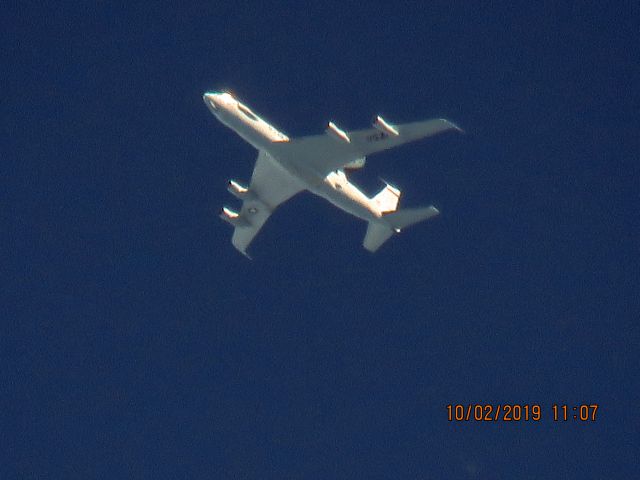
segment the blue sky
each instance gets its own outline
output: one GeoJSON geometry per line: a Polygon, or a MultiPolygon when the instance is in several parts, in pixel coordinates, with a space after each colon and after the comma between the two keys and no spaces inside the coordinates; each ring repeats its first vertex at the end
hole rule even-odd
{"type": "Polygon", "coordinates": [[[630,1],[610,7],[563,2],[543,6],[520,2],[485,8],[464,2],[435,2],[425,6],[280,3],[268,6],[211,3],[132,5],[23,2],[6,7],[2,19],[2,207],[2,384],[3,478],[590,478],[633,476],[638,458],[638,197],[638,8],[630,1]],[[228,88],[289,136],[319,133],[330,119],[347,130],[365,127],[376,113],[395,123],[444,116],[462,125],[468,135],[446,135],[372,157],[353,180],[371,194],[380,188],[380,176],[403,188],[403,206],[437,204],[443,215],[393,239],[373,256],[361,248],[366,225],[307,193],[280,207],[252,245],[253,261],[247,261],[230,246],[231,229],[216,217],[221,204],[235,204],[225,188],[228,178],[248,181],[257,152],[214,119],[201,100],[203,91],[228,88]],[[544,417],[538,422],[448,422],[446,404],[540,404],[544,417]],[[600,404],[596,422],[553,422],[551,405],[600,404]]]}

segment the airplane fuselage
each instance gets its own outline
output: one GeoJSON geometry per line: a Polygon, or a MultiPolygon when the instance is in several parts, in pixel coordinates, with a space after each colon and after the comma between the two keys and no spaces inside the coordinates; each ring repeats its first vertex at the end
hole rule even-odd
{"type": "Polygon", "coordinates": [[[351,214],[368,222],[380,217],[382,213],[375,202],[364,194],[359,188],[349,181],[343,170],[335,170],[326,175],[316,171],[311,167],[288,161],[287,157],[280,157],[278,150],[278,144],[291,141],[287,136],[262,119],[247,107],[227,93],[212,94],[207,92],[203,98],[210,111],[225,125],[234,131],[242,138],[258,150],[266,151],[270,157],[299,182],[303,183],[308,191],[325,199],[334,205],[351,214]]]}

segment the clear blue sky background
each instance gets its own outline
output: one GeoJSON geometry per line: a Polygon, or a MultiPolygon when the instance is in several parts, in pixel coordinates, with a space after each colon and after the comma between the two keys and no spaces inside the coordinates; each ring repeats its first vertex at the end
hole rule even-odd
{"type": "Polygon", "coordinates": [[[637,2],[614,2],[613,6],[566,2],[514,2],[482,9],[477,2],[429,2],[428,6],[381,4],[213,3],[12,2],[2,8],[0,127],[1,204],[0,471],[1,478],[413,478],[630,478],[637,474],[639,449],[638,304],[639,9],[637,2]],[[379,112],[394,123],[443,115],[467,129],[467,136],[446,135],[373,157],[353,179],[370,194],[380,188],[379,175],[403,188],[405,206],[435,203],[442,217],[401,234],[372,256],[360,247],[366,225],[307,193],[294,198],[275,213],[253,245],[251,263],[230,246],[231,229],[215,217],[222,204],[236,205],[225,189],[227,179],[249,180],[256,152],[211,116],[200,97],[206,90],[228,88],[291,137],[321,132],[329,119],[346,129],[362,128],[379,112]],[[540,404],[544,415],[540,422],[450,423],[444,406],[451,403],[540,404]],[[596,422],[553,422],[552,404],[600,404],[596,422]]]}

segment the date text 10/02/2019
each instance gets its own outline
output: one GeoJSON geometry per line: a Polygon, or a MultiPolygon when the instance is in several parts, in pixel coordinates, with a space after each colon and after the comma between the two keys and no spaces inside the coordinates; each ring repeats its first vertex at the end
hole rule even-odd
{"type": "MultiPolygon", "coordinates": [[[[539,421],[546,417],[542,407],[538,404],[447,404],[446,408],[447,412],[447,420],[460,422],[467,421],[486,422],[539,421]]],[[[575,405],[559,404],[553,404],[547,412],[548,417],[555,421],[595,422],[599,404],[579,404],[575,405]]]]}

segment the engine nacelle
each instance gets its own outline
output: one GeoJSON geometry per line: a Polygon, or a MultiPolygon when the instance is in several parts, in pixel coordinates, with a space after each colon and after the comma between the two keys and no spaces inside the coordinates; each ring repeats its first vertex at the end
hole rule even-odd
{"type": "Polygon", "coordinates": [[[380,131],[388,134],[394,136],[398,136],[399,134],[398,130],[394,127],[386,122],[381,116],[377,116],[374,120],[373,124],[374,128],[378,129],[380,131]]]}
{"type": "Polygon", "coordinates": [[[363,168],[365,166],[366,158],[367,157],[362,157],[354,160],[348,163],[343,166],[344,169],[353,169],[351,170],[359,169],[363,168]]]}
{"type": "Polygon", "coordinates": [[[331,134],[334,138],[338,139],[347,143],[350,143],[350,139],[345,131],[342,130],[336,126],[333,122],[328,122],[327,133],[331,134]]]}
{"type": "Polygon", "coordinates": [[[219,217],[235,227],[241,227],[249,225],[246,219],[242,217],[236,212],[232,210],[225,206],[221,209],[219,217]]]}
{"type": "Polygon", "coordinates": [[[233,180],[229,180],[227,190],[232,194],[239,199],[246,199],[250,197],[251,193],[248,188],[244,186],[233,180]]]}

